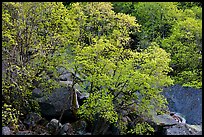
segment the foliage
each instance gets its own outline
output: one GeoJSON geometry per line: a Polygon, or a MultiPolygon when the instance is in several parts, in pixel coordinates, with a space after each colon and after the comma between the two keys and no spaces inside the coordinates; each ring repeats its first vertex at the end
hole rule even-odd
{"type": "Polygon", "coordinates": [[[60,54],[67,46],[70,42],[71,44],[74,39],[73,33],[70,30],[74,29],[74,27],[71,23],[70,17],[68,17],[67,10],[62,3],[51,2],[47,3],[42,3],[34,2],[36,3],[24,2],[4,2],[2,5],[2,57],[3,63],[5,67],[3,78],[2,88],[3,92],[4,102],[12,103],[12,106],[16,109],[25,113],[25,109],[30,111],[29,106],[32,106],[32,101],[29,101],[33,89],[37,87],[41,88],[45,91],[50,91],[58,86],[58,84],[54,78],[58,75],[55,67],[62,63],[63,58],[60,54]]]}
{"type": "Polygon", "coordinates": [[[135,5],[139,4],[137,3],[139,2],[112,2],[114,9],[113,9],[116,13],[120,13],[131,14],[135,11],[134,6],[135,5]]]}
{"type": "Polygon", "coordinates": [[[172,73],[172,75],[176,81],[176,83],[182,84],[186,86],[189,86],[197,88],[201,88],[202,86],[202,20],[197,18],[196,19],[196,14],[191,10],[188,9],[184,11],[183,18],[177,21],[177,24],[174,24],[172,28],[172,35],[161,41],[162,43],[162,47],[166,49],[167,52],[171,53],[172,63],[171,61],[171,66],[172,66],[174,70],[172,73]]]}
{"type": "Polygon", "coordinates": [[[96,114],[98,114],[103,118],[111,122],[112,123],[113,123],[118,120],[116,119],[118,118],[117,114],[114,110],[114,106],[112,100],[113,100],[113,96],[105,94],[107,93],[102,91],[100,92],[102,93],[94,93],[90,94],[91,98],[88,98],[85,105],[84,105],[78,113],[78,114],[82,115],[87,119],[91,118],[89,119],[92,121],[94,121],[93,117],[94,118],[96,114]],[[87,110],[88,107],[88,112],[87,110]]]}
{"type": "MultiPolygon", "coordinates": [[[[89,99],[79,108],[78,113],[83,117],[89,120],[93,120],[97,114],[111,123],[116,123],[120,121],[121,110],[127,110],[131,108],[134,108],[136,112],[146,118],[151,118],[151,110],[160,111],[165,108],[166,101],[163,96],[159,95],[162,86],[168,85],[172,83],[172,80],[165,75],[170,71],[169,64],[170,59],[168,54],[154,43],[153,42],[151,47],[141,52],[132,51],[129,46],[131,39],[129,35],[134,32],[139,31],[139,25],[135,21],[134,17],[120,13],[116,14],[111,10],[112,8],[110,3],[74,3],[70,9],[70,13],[77,13],[74,18],[78,21],[80,33],[78,43],[73,49],[75,55],[72,64],[76,71],[83,76],[83,81],[90,83],[86,91],[90,93],[89,99]],[[134,92],[138,91],[138,95],[134,92]]],[[[78,84],[84,85],[83,82],[78,84]]]]}
{"type": "Polygon", "coordinates": [[[147,135],[151,135],[151,132],[154,132],[154,129],[146,122],[142,122],[144,123],[140,123],[136,124],[136,125],[135,129],[131,129],[128,133],[135,133],[137,135],[144,135],[144,133],[147,135]]]}
{"type": "Polygon", "coordinates": [[[9,104],[4,103],[2,107],[2,126],[8,126],[8,125],[14,128],[14,130],[18,130],[18,125],[19,127],[18,122],[18,117],[20,114],[20,112],[14,108],[13,109],[12,105],[7,105],[9,104]]]}
{"type": "Polygon", "coordinates": [[[151,118],[151,110],[160,111],[165,108],[166,101],[163,97],[159,95],[162,86],[170,84],[171,82],[170,78],[165,75],[170,70],[168,66],[169,61],[168,56],[165,51],[157,47],[152,47],[148,49],[141,53],[133,52],[127,49],[119,48],[113,46],[115,45],[107,46],[115,48],[119,51],[113,53],[109,58],[103,55],[105,48],[105,46],[109,44],[106,40],[106,43],[102,43],[90,46],[82,49],[76,57],[76,61],[81,65],[81,71],[87,75],[86,80],[90,82],[89,90],[90,94],[89,98],[81,108],[80,107],[79,113],[89,119],[93,119],[93,114],[99,113],[102,117],[107,119],[111,123],[115,123],[122,110],[126,110],[132,107],[135,108],[136,112],[146,118],[151,118]],[[139,90],[138,94],[134,93],[139,90]]]}
{"type": "Polygon", "coordinates": [[[153,132],[153,129],[146,121],[152,118],[154,112],[161,113],[166,109],[167,100],[160,94],[163,87],[173,84],[173,79],[177,83],[198,88],[202,87],[202,24],[202,12],[201,3],[163,2],[113,2],[113,5],[109,2],[84,2],[80,3],[76,2],[47,2],[34,3],[28,2],[2,2],[2,62],[3,66],[2,81],[3,126],[10,124],[18,129],[17,125],[20,112],[25,114],[33,109],[36,111],[38,105],[35,101],[31,99],[32,90],[36,88],[41,88],[46,93],[51,91],[59,86],[57,79],[59,75],[57,68],[64,67],[73,74],[73,79],[72,90],[75,84],[77,84],[84,88],[83,92],[89,92],[90,96],[79,109],[77,113],[82,117],[94,123],[98,119],[104,120],[102,125],[112,124],[120,129],[120,134],[132,133],[137,134],[149,134],[153,132]],[[124,111],[139,116],[142,120],[135,123],[134,128],[128,129],[127,123],[122,120],[125,116],[124,111]]]}
{"type": "Polygon", "coordinates": [[[137,33],[134,34],[133,37],[137,37],[136,42],[137,40],[137,44],[133,46],[136,46],[140,48],[147,48],[150,44],[150,43],[154,41],[159,43],[160,40],[170,35],[171,33],[170,29],[172,24],[175,22],[175,15],[179,17],[178,10],[175,3],[169,2],[143,2],[131,3],[131,6],[126,3],[120,3],[114,2],[114,10],[121,9],[121,10],[122,11],[118,10],[119,12],[128,13],[131,15],[136,17],[139,24],[141,24],[141,32],[137,33]]]}
{"type": "Polygon", "coordinates": [[[198,6],[202,7],[202,2],[178,2],[177,6],[179,10],[180,9],[184,9],[182,10],[188,9],[194,7],[200,7],[198,6]]]}
{"type": "Polygon", "coordinates": [[[202,4],[199,2],[148,2],[126,3],[121,3],[113,2],[114,10],[118,12],[128,13],[136,17],[138,21],[138,23],[142,25],[140,33],[136,33],[131,37],[135,37],[133,44],[134,49],[146,48],[151,45],[151,42],[157,42],[160,46],[162,48],[171,54],[171,66],[173,70],[169,75],[174,79],[177,84],[199,88],[203,87],[201,82],[202,76],[202,64],[201,60],[202,50],[202,36],[201,32],[202,28],[202,4]]]}

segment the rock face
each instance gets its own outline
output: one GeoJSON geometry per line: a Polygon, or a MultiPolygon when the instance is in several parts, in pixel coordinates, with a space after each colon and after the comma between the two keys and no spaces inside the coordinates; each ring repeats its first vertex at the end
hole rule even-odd
{"type": "Polygon", "coordinates": [[[164,92],[162,94],[166,97],[169,104],[168,106],[170,111],[175,112],[177,112],[184,116],[185,120],[186,118],[186,123],[194,125],[198,125],[202,123],[202,89],[196,89],[188,87],[183,87],[179,85],[175,85],[170,87],[164,88],[164,92]]]}

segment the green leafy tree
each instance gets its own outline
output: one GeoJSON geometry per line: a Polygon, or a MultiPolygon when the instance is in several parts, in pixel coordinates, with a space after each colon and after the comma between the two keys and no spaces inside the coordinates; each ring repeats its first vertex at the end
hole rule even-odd
{"type": "Polygon", "coordinates": [[[171,30],[170,32],[171,27],[175,22],[177,18],[179,18],[180,15],[176,3],[170,2],[143,2],[131,3],[123,2],[124,3],[117,2],[113,2],[114,7],[114,11],[125,13],[127,14],[127,13],[133,16],[135,16],[139,24],[141,24],[141,32],[137,32],[131,36],[136,38],[134,43],[133,48],[146,48],[152,43],[150,42],[155,42],[160,43],[160,40],[163,39],[171,34],[171,30]]]}
{"type": "Polygon", "coordinates": [[[185,86],[200,88],[202,87],[202,20],[198,18],[197,19],[198,12],[194,14],[193,10],[187,9],[186,9],[183,14],[183,18],[180,19],[172,28],[172,35],[162,41],[162,47],[166,49],[167,52],[171,53],[172,63],[171,61],[171,66],[172,66],[174,70],[172,74],[177,83],[182,84],[185,86]]]}
{"type": "MultiPolygon", "coordinates": [[[[131,40],[130,35],[132,32],[139,31],[139,26],[135,21],[135,17],[134,17],[120,13],[116,14],[112,11],[112,7],[110,3],[73,3],[69,9],[70,13],[75,14],[74,18],[78,21],[80,34],[78,39],[78,43],[73,47],[74,57],[72,63],[67,65],[67,69],[73,68],[73,70],[81,75],[81,82],[77,82],[84,88],[86,84],[86,92],[91,93],[87,101],[79,108],[78,113],[80,116],[93,122],[93,127],[100,124],[103,125],[107,125],[107,123],[112,123],[119,128],[122,134],[127,133],[127,127],[122,120],[123,115],[121,111],[128,111],[128,113],[133,113],[140,116],[144,119],[151,119],[153,114],[152,110],[160,112],[164,110],[167,102],[164,97],[160,94],[163,86],[171,84],[172,80],[166,74],[171,70],[169,66],[170,59],[169,58],[169,54],[160,48],[154,43],[147,49],[141,52],[133,51],[128,47],[131,40]],[[95,119],[103,119],[101,123],[95,123],[95,119]]],[[[106,129],[100,129],[98,130],[94,130],[94,134],[103,134],[106,129]]],[[[149,127],[148,123],[143,125],[141,120],[141,124],[135,127],[141,128],[149,127]]],[[[141,133],[137,130],[132,130],[132,132],[141,133]]],[[[147,129],[152,130],[152,127],[147,129]]],[[[102,128],[107,128],[106,126],[102,128]]]]}
{"type": "Polygon", "coordinates": [[[202,7],[202,2],[178,2],[177,5],[178,9],[183,9],[181,10],[189,9],[195,6],[196,7],[202,7]]]}
{"type": "Polygon", "coordinates": [[[114,10],[118,12],[128,13],[136,17],[140,25],[141,23],[141,32],[137,32],[132,36],[134,39],[133,45],[134,49],[147,48],[152,42],[156,42],[164,49],[171,54],[171,66],[173,70],[170,74],[175,80],[175,82],[186,86],[201,88],[202,70],[202,61],[201,57],[202,53],[202,32],[201,34],[202,26],[202,4],[198,2],[149,2],[127,3],[128,2],[121,3],[113,2],[114,10]]]}
{"type": "Polygon", "coordinates": [[[131,14],[135,11],[134,5],[138,4],[140,2],[112,2],[114,9],[113,9],[116,13],[120,13],[131,14]]]}
{"type": "Polygon", "coordinates": [[[54,2],[45,3],[41,2],[29,3],[31,2],[3,2],[2,5],[2,58],[5,69],[2,76],[2,89],[3,101],[7,104],[11,104],[17,110],[21,112],[27,113],[23,111],[29,108],[30,100],[30,96],[33,89],[37,87],[41,88],[45,91],[50,91],[54,88],[59,86],[57,82],[53,79],[58,75],[55,67],[62,63],[63,57],[61,54],[68,46],[68,44],[73,43],[75,34],[74,27],[75,29],[74,23],[68,15],[67,10],[62,3],[54,2]]]}

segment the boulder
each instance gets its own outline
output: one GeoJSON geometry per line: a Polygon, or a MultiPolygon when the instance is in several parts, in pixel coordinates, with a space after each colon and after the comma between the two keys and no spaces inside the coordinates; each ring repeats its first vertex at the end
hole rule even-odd
{"type": "MultiPolygon", "coordinates": [[[[42,90],[38,89],[33,90],[32,96],[39,104],[42,117],[44,117],[48,120],[54,119],[59,119],[62,113],[63,109],[65,109],[61,120],[67,122],[65,121],[74,122],[76,119],[76,117],[71,109],[71,88],[70,88],[72,84],[71,75],[72,74],[65,69],[60,67],[58,70],[60,72],[61,76],[65,76],[67,78],[65,79],[61,77],[59,82],[61,86],[60,88],[55,89],[49,94],[42,93],[42,90]]],[[[76,91],[77,95],[77,104],[82,105],[85,99],[86,100],[89,96],[89,94],[87,93],[83,93],[85,89],[81,88],[80,85],[76,84],[74,86],[74,90],[76,91]]],[[[78,77],[79,77],[78,73],[77,76],[78,77]]]]}
{"type": "Polygon", "coordinates": [[[63,115],[63,117],[66,117],[72,119],[73,117],[71,109],[70,94],[70,88],[68,88],[62,87],[57,89],[52,93],[50,95],[44,96],[41,98],[39,98],[37,99],[39,103],[42,116],[48,119],[57,118],[59,118],[61,114],[61,113],[65,106],[65,111],[63,115]]]}
{"type": "Polygon", "coordinates": [[[5,126],[3,127],[2,128],[2,135],[11,135],[11,131],[9,127],[5,126]]]}
{"type": "Polygon", "coordinates": [[[46,126],[46,127],[50,134],[58,134],[59,130],[62,128],[62,124],[56,119],[52,119],[46,126]]]}
{"type": "Polygon", "coordinates": [[[74,135],[74,131],[72,125],[69,123],[65,123],[60,130],[59,134],[62,135],[74,135]]]}
{"type": "MultiPolygon", "coordinates": [[[[159,135],[163,134],[165,126],[166,127],[167,127],[175,125],[178,123],[175,119],[168,114],[157,115],[156,112],[154,113],[153,114],[151,119],[147,118],[148,119],[142,119],[145,121],[149,123],[154,129],[154,133],[155,135],[159,135]]],[[[132,125],[131,127],[133,127],[132,125]]]]}
{"type": "Polygon", "coordinates": [[[188,87],[184,87],[180,85],[175,85],[173,86],[167,87],[162,90],[165,92],[161,93],[167,98],[169,110],[173,112],[177,112],[181,114],[185,117],[186,121],[186,123],[194,125],[198,125],[202,123],[202,89],[197,89],[188,87]]]}
{"type": "Polygon", "coordinates": [[[160,126],[164,126],[162,127],[167,126],[172,126],[177,124],[178,123],[174,118],[167,114],[162,114],[164,115],[154,115],[153,117],[153,121],[156,125],[160,126]]]}
{"type": "MultiPolygon", "coordinates": [[[[46,96],[44,96],[40,98],[36,98],[39,104],[42,116],[49,120],[50,120],[53,118],[59,118],[63,109],[65,108],[65,110],[63,116],[64,120],[71,120],[71,121],[75,119],[75,117],[72,112],[71,107],[71,90],[69,86],[65,87],[63,87],[56,89],[50,94],[46,96]]],[[[84,100],[88,98],[89,94],[87,93],[82,93],[75,89],[77,94],[77,100],[79,105],[82,105],[84,100]]]]}
{"type": "Polygon", "coordinates": [[[165,129],[164,134],[165,135],[195,135],[200,133],[200,131],[196,130],[195,129],[190,127],[189,125],[188,127],[188,124],[179,123],[171,127],[167,127],[163,129],[165,129]]]}
{"type": "Polygon", "coordinates": [[[202,126],[198,125],[191,125],[187,124],[184,122],[184,118],[176,113],[175,112],[173,116],[171,112],[170,114],[156,115],[153,116],[153,121],[151,121],[155,124],[152,124],[155,130],[155,134],[158,135],[193,135],[200,134],[201,131],[202,133],[202,126]],[[174,115],[175,116],[178,116],[180,118],[179,120],[175,119],[174,115]]]}

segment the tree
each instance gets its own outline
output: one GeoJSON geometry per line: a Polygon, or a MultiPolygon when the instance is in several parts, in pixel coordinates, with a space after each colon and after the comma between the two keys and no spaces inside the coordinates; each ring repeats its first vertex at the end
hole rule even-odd
{"type": "Polygon", "coordinates": [[[29,106],[33,106],[30,101],[30,96],[33,89],[37,87],[41,88],[45,91],[50,91],[60,85],[51,77],[57,77],[56,67],[62,63],[63,58],[60,54],[66,50],[68,43],[73,43],[75,34],[74,27],[75,29],[74,23],[68,15],[67,10],[62,3],[51,2],[47,3],[13,2],[4,2],[2,5],[2,59],[5,66],[5,71],[3,75],[2,84],[2,91],[3,99],[2,103],[8,104],[12,104],[13,108],[20,112],[26,114],[25,110],[29,110],[29,106]]]}
{"type": "Polygon", "coordinates": [[[173,23],[174,24],[176,18],[179,18],[179,11],[178,11],[176,3],[168,2],[147,2],[127,3],[128,2],[121,3],[113,2],[114,6],[114,11],[116,11],[128,14],[135,16],[139,24],[141,24],[141,30],[140,32],[136,32],[132,37],[136,37],[135,48],[137,47],[142,48],[146,48],[152,43],[150,42],[155,42],[160,43],[160,40],[163,39],[171,34],[170,30],[173,23]]]}
{"type": "Polygon", "coordinates": [[[201,32],[202,28],[202,4],[198,2],[149,2],[127,3],[118,3],[113,2],[114,10],[118,12],[128,13],[136,17],[140,25],[141,23],[141,32],[137,32],[131,36],[134,40],[132,47],[135,49],[147,48],[152,42],[157,42],[160,46],[162,48],[171,54],[171,66],[174,70],[169,74],[175,81],[175,83],[198,88],[201,88],[202,82],[201,83],[202,75],[202,64],[201,60],[202,46],[202,36],[201,32]]]}
{"type": "Polygon", "coordinates": [[[183,9],[181,10],[189,9],[195,6],[196,7],[202,7],[202,2],[178,2],[177,5],[178,9],[183,9]]]}
{"type": "Polygon", "coordinates": [[[196,15],[191,9],[186,9],[184,12],[183,17],[177,22],[178,23],[173,25],[172,30],[173,34],[162,41],[162,47],[166,49],[167,52],[171,53],[171,56],[172,60],[171,65],[174,70],[171,75],[174,77],[176,83],[183,84],[181,85],[188,86],[198,88],[202,88],[202,20],[198,18],[197,19],[198,11],[196,15]]]}
{"type": "Polygon", "coordinates": [[[131,15],[135,10],[134,5],[139,3],[137,2],[112,2],[114,9],[113,10],[117,13],[121,13],[130,14],[131,15]]]}
{"type": "MultiPolygon", "coordinates": [[[[75,14],[75,18],[78,22],[80,29],[80,33],[77,44],[73,47],[74,57],[74,61],[66,67],[71,68],[82,76],[81,81],[77,83],[84,87],[86,84],[86,92],[91,93],[87,101],[79,108],[78,113],[80,115],[84,118],[93,121],[97,119],[103,119],[103,123],[91,123],[95,126],[98,124],[104,125],[103,128],[107,128],[105,125],[108,123],[114,123],[120,130],[122,134],[126,133],[127,127],[122,120],[123,115],[121,111],[128,111],[128,113],[134,113],[145,119],[151,118],[152,114],[151,109],[160,112],[165,108],[166,100],[160,93],[162,91],[161,87],[172,83],[172,80],[166,74],[172,69],[168,66],[170,61],[169,54],[160,48],[154,43],[147,49],[141,52],[133,51],[129,48],[130,39],[130,35],[132,32],[139,31],[139,26],[135,21],[134,17],[120,13],[116,14],[112,11],[112,7],[110,3],[75,3],[71,5],[70,12],[71,13],[75,14]]],[[[101,130],[94,131],[95,134],[103,134],[105,129],[100,129],[101,130]]],[[[136,124],[142,124],[143,127],[149,127],[141,121],[136,124]]],[[[136,132],[137,130],[132,130],[136,132]]]]}

